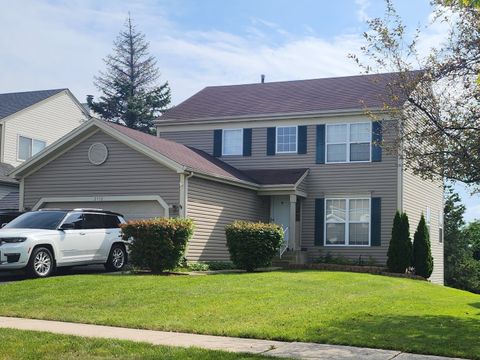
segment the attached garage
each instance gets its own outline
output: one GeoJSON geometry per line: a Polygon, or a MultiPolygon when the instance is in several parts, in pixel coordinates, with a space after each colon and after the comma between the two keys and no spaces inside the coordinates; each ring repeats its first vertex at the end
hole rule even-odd
{"type": "Polygon", "coordinates": [[[49,202],[48,200],[39,206],[39,208],[55,208],[64,209],[87,208],[101,209],[116,212],[122,214],[126,220],[130,220],[147,219],[157,217],[163,217],[168,216],[168,208],[158,200],[136,200],[134,196],[131,200],[125,200],[107,201],[99,199],[98,201],[81,201],[69,200],[58,202],[53,201],[49,202]]]}

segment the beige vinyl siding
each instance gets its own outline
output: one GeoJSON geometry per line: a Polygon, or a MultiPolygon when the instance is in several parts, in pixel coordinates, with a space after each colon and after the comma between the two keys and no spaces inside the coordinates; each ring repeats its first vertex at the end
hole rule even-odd
{"type": "Polygon", "coordinates": [[[100,131],[93,135],[37,171],[25,178],[25,206],[31,208],[43,197],[114,196],[159,195],[170,205],[179,203],[179,175],[175,172],[100,131]],[[104,143],[108,149],[108,157],[105,163],[98,166],[92,165],[88,159],[88,149],[95,142],[104,143]]]}
{"type": "Polygon", "coordinates": [[[195,224],[195,232],[189,243],[187,257],[188,261],[215,260],[227,261],[230,257],[226,245],[225,226],[235,220],[267,221],[269,217],[269,198],[257,196],[255,191],[194,177],[188,179],[187,217],[192,218],[195,224]]]}
{"type": "Polygon", "coordinates": [[[15,166],[21,165],[22,161],[18,160],[18,137],[23,136],[38,140],[45,141],[47,146],[77,127],[83,123],[86,119],[85,115],[71,97],[64,91],[45,100],[6,118],[4,124],[4,140],[2,161],[15,166]]]}
{"type": "Polygon", "coordinates": [[[434,269],[430,280],[435,283],[444,284],[444,244],[439,242],[439,213],[443,218],[443,185],[441,181],[432,182],[423,180],[409,171],[403,171],[403,209],[409,217],[410,229],[412,240],[420,219],[422,213],[426,216],[427,207],[430,207],[431,218],[430,223],[430,238],[432,251],[432,255],[434,259],[434,269]]]}
{"type": "MultiPolygon", "coordinates": [[[[316,125],[307,125],[307,154],[277,154],[273,156],[266,156],[267,140],[267,127],[254,127],[252,131],[252,156],[247,157],[239,156],[223,156],[222,160],[240,169],[311,168],[302,186],[308,190],[308,194],[302,206],[302,248],[308,248],[310,258],[314,258],[321,254],[330,253],[356,259],[360,256],[364,258],[373,257],[379,264],[384,264],[389,243],[394,214],[397,208],[397,185],[398,173],[397,158],[383,151],[382,162],[331,164],[316,164],[316,125]],[[322,247],[314,246],[315,215],[314,210],[315,198],[322,198],[332,196],[346,196],[366,193],[366,196],[381,197],[381,247],[322,247]]],[[[160,136],[191,146],[196,146],[212,154],[213,146],[213,130],[220,126],[206,125],[211,129],[188,131],[162,131],[161,126],[159,130],[160,136]]],[[[340,118],[331,120],[344,123],[363,121],[369,121],[368,118],[350,117],[340,118]]],[[[275,126],[276,122],[272,121],[270,126],[275,126]]],[[[282,125],[288,124],[284,120],[282,125]]],[[[384,136],[388,140],[388,133],[384,136]]],[[[326,121],[318,121],[319,124],[326,121]]]]}
{"type": "Polygon", "coordinates": [[[19,187],[18,185],[10,184],[5,184],[1,183],[0,186],[0,199],[2,198],[11,192],[16,191],[18,191],[19,187]]]}

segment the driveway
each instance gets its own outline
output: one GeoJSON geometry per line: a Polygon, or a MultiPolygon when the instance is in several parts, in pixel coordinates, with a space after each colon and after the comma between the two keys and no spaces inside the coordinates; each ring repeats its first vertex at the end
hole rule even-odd
{"type": "MultiPolygon", "coordinates": [[[[69,269],[64,269],[60,268],[54,276],[70,276],[80,274],[90,274],[107,273],[103,265],[89,265],[87,266],[81,266],[73,267],[69,269]]],[[[0,285],[10,282],[16,281],[20,281],[24,280],[28,278],[24,272],[20,271],[14,271],[8,272],[0,271],[0,285]]]]}

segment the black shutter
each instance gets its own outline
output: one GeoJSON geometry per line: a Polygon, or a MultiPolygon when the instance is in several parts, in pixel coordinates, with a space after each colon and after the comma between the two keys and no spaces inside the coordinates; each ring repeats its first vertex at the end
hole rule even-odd
{"type": "Polygon", "coordinates": [[[382,161],[382,149],[381,145],[382,139],[382,122],[380,121],[376,121],[372,122],[372,143],[371,152],[372,162],[378,162],[382,161]]]}
{"type": "Polygon", "coordinates": [[[244,129],[243,130],[243,156],[251,156],[252,150],[252,129],[250,128],[246,128],[244,129]]]}
{"type": "Polygon", "coordinates": [[[319,164],[324,164],[325,162],[325,125],[321,124],[323,125],[317,125],[316,130],[316,163],[319,164]]]}
{"type": "Polygon", "coordinates": [[[276,128],[274,127],[269,127],[271,128],[267,128],[267,155],[275,155],[276,151],[275,147],[276,145],[276,128]]]}
{"type": "Polygon", "coordinates": [[[315,200],[315,233],[314,244],[317,246],[323,246],[324,244],[324,230],[325,222],[324,224],[325,206],[325,199],[323,198],[318,198],[316,199],[315,200]]]}
{"type": "Polygon", "coordinates": [[[306,154],[307,152],[307,126],[298,126],[298,154],[306,154]]]}
{"type": "Polygon", "coordinates": [[[223,133],[222,129],[216,129],[214,130],[214,134],[213,155],[216,157],[221,157],[222,155],[222,139],[223,133]]]}
{"type": "Polygon", "coordinates": [[[381,197],[372,197],[371,200],[371,246],[381,246],[381,197]]]}

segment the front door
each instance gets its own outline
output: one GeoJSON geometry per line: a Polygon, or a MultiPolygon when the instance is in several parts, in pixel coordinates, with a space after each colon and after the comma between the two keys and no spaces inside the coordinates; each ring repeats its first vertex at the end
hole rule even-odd
{"type": "Polygon", "coordinates": [[[285,231],[285,240],[288,240],[288,248],[293,249],[294,243],[289,239],[290,217],[290,198],[287,194],[287,196],[272,196],[272,204],[271,213],[272,221],[277,224],[282,226],[285,231]]]}

